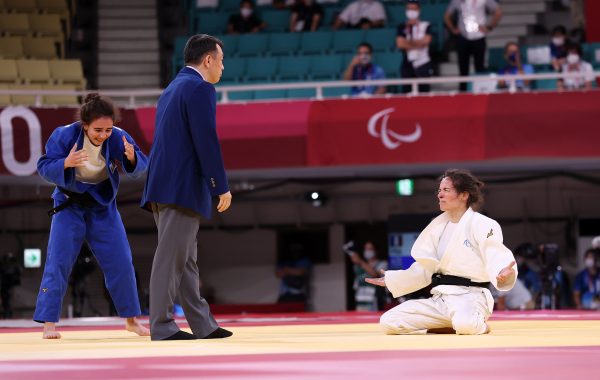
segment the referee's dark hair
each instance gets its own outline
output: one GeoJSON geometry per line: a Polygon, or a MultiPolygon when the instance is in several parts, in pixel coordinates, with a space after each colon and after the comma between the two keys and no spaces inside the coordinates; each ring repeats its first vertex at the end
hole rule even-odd
{"type": "Polygon", "coordinates": [[[192,64],[195,65],[201,63],[205,56],[216,52],[218,44],[223,50],[223,42],[217,38],[206,34],[197,34],[190,37],[186,43],[184,50],[184,60],[186,65],[192,64]]]}

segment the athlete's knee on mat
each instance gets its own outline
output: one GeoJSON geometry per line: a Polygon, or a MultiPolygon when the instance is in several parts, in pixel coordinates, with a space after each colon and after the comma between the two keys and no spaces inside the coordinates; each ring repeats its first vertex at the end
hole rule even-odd
{"type": "Polygon", "coordinates": [[[407,334],[412,331],[407,326],[402,320],[402,319],[389,313],[384,313],[380,318],[380,326],[383,332],[388,335],[407,334]]]}
{"type": "Polygon", "coordinates": [[[452,321],[453,327],[457,334],[464,335],[474,335],[481,334],[485,333],[486,329],[485,321],[483,317],[479,315],[471,315],[464,314],[460,315],[455,315],[452,321]]]}

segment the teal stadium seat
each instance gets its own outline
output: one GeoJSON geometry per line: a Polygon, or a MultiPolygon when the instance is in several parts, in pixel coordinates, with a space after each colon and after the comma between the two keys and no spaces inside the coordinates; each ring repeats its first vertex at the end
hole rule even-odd
{"type": "Polygon", "coordinates": [[[307,79],[308,73],[309,73],[310,57],[304,56],[299,56],[295,57],[289,56],[291,57],[280,57],[279,59],[278,80],[283,81],[299,81],[307,79]]]}
{"type": "Polygon", "coordinates": [[[340,30],[333,33],[332,50],[335,53],[344,53],[355,52],[359,44],[365,40],[365,34],[364,30],[340,30]]]}
{"type": "Polygon", "coordinates": [[[394,52],[380,53],[374,55],[374,62],[382,67],[384,71],[387,78],[398,78],[400,75],[401,66],[403,57],[403,53],[399,51],[394,52]]]}
{"type": "Polygon", "coordinates": [[[222,34],[227,31],[227,26],[229,14],[216,12],[212,12],[200,11],[198,14],[197,20],[195,28],[196,33],[201,33],[215,35],[222,34]]]}
{"type": "Polygon", "coordinates": [[[291,55],[295,54],[298,50],[300,45],[300,41],[301,33],[271,33],[269,37],[269,46],[268,50],[270,54],[274,56],[291,55]]]}
{"type": "Polygon", "coordinates": [[[498,72],[505,65],[504,58],[504,48],[500,47],[494,48],[488,48],[488,70],[492,72],[498,72]]]}
{"type": "Polygon", "coordinates": [[[587,43],[582,45],[583,53],[583,59],[593,65],[596,69],[600,68],[600,43],[587,43]]]}
{"type": "Polygon", "coordinates": [[[229,100],[234,101],[241,101],[250,100],[254,99],[254,91],[246,90],[242,90],[244,91],[240,91],[230,92],[228,94],[229,100]]]}
{"type": "Polygon", "coordinates": [[[315,56],[311,57],[309,75],[312,80],[321,80],[338,79],[342,77],[342,55],[324,55],[322,56],[315,56]]]}
{"type": "Polygon", "coordinates": [[[241,82],[246,70],[246,58],[231,58],[229,59],[224,59],[223,63],[225,68],[223,72],[221,80],[230,83],[237,83],[241,82]]]}
{"type": "Polygon", "coordinates": [[[241,57],[246,57],[259,56],[263,55],[267,51],[268,41],[268,34],[247,34],[239,36],[237,51],[237,55],[241,57]]]}
{"type": "Polygon", "coordinates": [[[231,57],[235,57],[237,54],[237,48],[239,39],[239,35],[220,35],[222,36],[217,36],[223,43],[223,48],[225,59],[227,59],[231,57]]]}
{"type": "Polygon", "coordinates": [[[304,89],[288,89],[287,92],[287,98],[298,99],[310,99],[315,97],[317,92],[313,89],[308,89],[302,88],[304,89]]]}
{"type": "Polygon", "coordinates": [[[333,87],[329,88],[324,88],[323,91],[323,95],[325,98],[336,97],[341,97],[346,95],[349,96],[351,92],[350,88],[348,87],[333,87]]]}
{"type": "MultiPolygon", "coordinates": [[[[387,26],[394,28],[397,28],[399,24],[404,23],[406,19],[405,12],[406,8],[404,5],[392,4],[386,6],[387,26]]],[[[424,12],[420,18],[428,19],[426,14],[424,12]]]]}
{"type": "Polygon", "coordinates": [[[323,8],[323,16],[321,21],[320,28],[323,30],[331,30],[331,27],[335,21],[342,9],[341,7],[330,7],[328,6],[323,8]]]}
{"type": "Polygon", "coordinates": [[[317,54],[327,54],[331,47],[333,32],[329,31],[317,31],[313,32],[303,32],[301,38],[301,42],[300,51],[304,54],[310,55],[317,54]]]}
{"type": "Polygon", "coordinates": [[[238,12],[240,7],[240,0],[219,0],[219,4],[218,7],[219,11],[225,13],[229,15],[234,14],[238,12]]]}
{"type": "Polygon", "coordinates": [[[372,29],[366,30],[365,37],[365,41],[372,45],[374,52],[386,52],[395,50],[396,42],[395,44],[397,31],[395,28],[383,28],[381,29],[372,29]]]}
{"type": "Polygon", "coordinates": [[[251,82],[255,82],[259,81],[268,82],[274,80],[277,73],[278,61],[279,61],[277,57],[261,57],[247,60],[246,77],[246,81],[251,82]]]}
{"type": "Polygon", "coordinates": [[[282,10],[269,9],[263,10],[260,13],[262,19],[266,24],[265,32],[283,32],[288,30],[291,13],[290,10],[282,10]]]}
{"type": "Polygon", "coordinates": [[[278,89],[276,90],[268,90],[254,91],[253,98],[255,100],[259,100],[266,99],[264,100],[273,99],[285,99],[287,96],[287,91],[283,89],[278,89]]]}

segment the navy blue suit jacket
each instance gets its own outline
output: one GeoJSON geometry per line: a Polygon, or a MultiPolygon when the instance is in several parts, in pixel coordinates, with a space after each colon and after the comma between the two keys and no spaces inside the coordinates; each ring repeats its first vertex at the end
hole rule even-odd
{"type": "Polygon", "coordinates": [[[57,186],[52,196],[55,200],[63,201],[66,199],[64,194],[58,190],[58,187],[77,193],[83,193],[88,192],[100,204],[106,206],[115,201],[120,179],[116,162],[120,162],[126,175],[133,178],[138,178],[145,173],[147,166],[147,159],[128,133],[117,127],[113,127],[111,136],[103,142],[101,153],[105,159],[108,173],[108,181],[103,181],[97,184],[88,184],[76,181],[75,168],[64,168],[64,162],[73,146],[77,143],[77,151],[83,148],[84,132],[79,121],[75,123],[55,129],[47,142],[45,154],[38,160],[37,167],[41,177],[57,186]],[[123,135],[133,145],[136,153],[136,163],[135,168],[125,156],[124,144],[122,140],[123,135]]]}
{"type": "Polygon", "coordinates": [[[229,191],[228,185],[216,129],[216,93],[213,85],[205,81],[200,74],[193,69],[184,67],[159,97],[157,108],[154,139],[149,159],[149,168],[142,200],[142,207],[149,209],[149,202],[177,205],[192,210],[208,218],[212,215],[212,197],[220,195],[229,191]]]}

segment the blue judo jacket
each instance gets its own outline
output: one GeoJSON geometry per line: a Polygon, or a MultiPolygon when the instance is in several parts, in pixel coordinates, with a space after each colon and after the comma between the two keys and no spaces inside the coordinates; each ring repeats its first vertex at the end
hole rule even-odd
{"type": "Polygon", "coordinates": [[[71,192],[80,193],[88,192],[100,205],[107,206],[115,200],[120,180],[118,169],[119,163],[126,175],[133,178],[138,178],[146,172],[147,166],[147,158],[143,153],[129,134],[118,127],[113,127],[112,134],[102,145],[102,154],[106,162],[106,168],[109,180],[96,184],[87,184],[75,180],[75,168],[64,168],[64,162],[75,142],[79,151],[83,146],[84,132],[80,122],[75,123],[57,128],[50,137],[46,145],[46,152],[38,161],[37,165],[40,176],[57,187],[53,193],[52,198],[59,201],[63,201],[67,198],[58,188],[62,188],[71,192]],[[133,145],[136,153],[136,164],[134,168],[125,155],[125,150],[122,135],[126,138],[129,143],[133,145]]]}
{"type": "Polygon", "coordinates": [[[216,130],[216,93],[213,85],[205,81],[200,74],[193,69],[185,67],[162,93],[157,105],[156,121],[154,139],[149,159],[149,169],[141,205],[148,210],[150,202],[176,205],[193,210],[207,218],[211,217],[212,197],[220,195],[229,191],[220,145],[216,130]]]}

